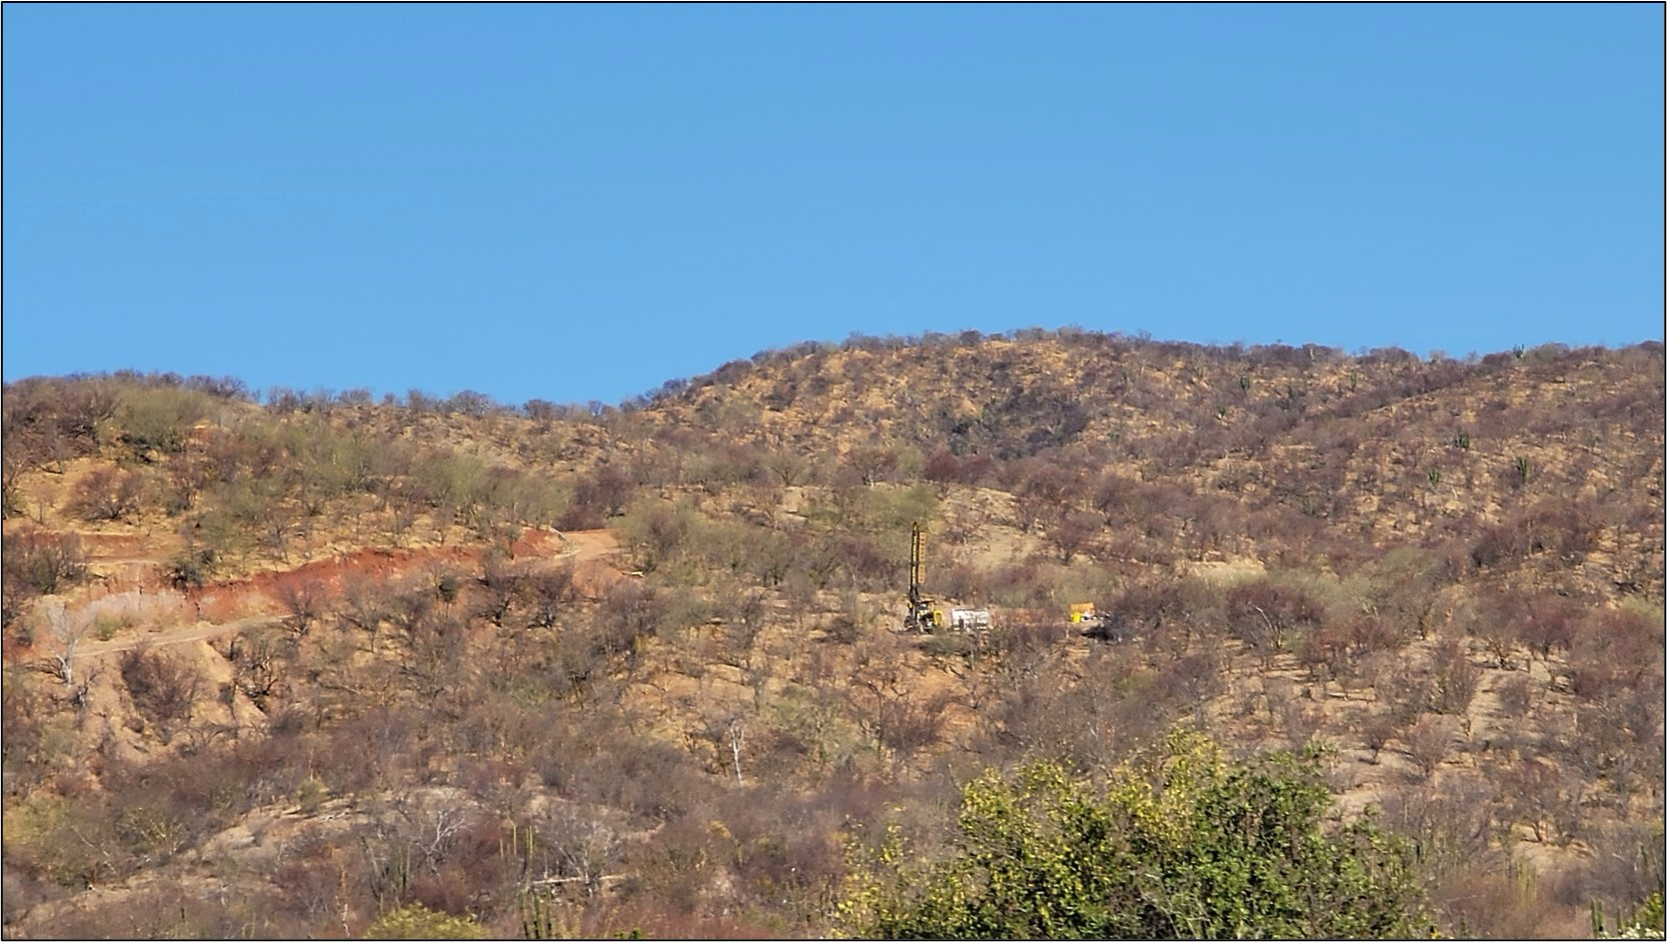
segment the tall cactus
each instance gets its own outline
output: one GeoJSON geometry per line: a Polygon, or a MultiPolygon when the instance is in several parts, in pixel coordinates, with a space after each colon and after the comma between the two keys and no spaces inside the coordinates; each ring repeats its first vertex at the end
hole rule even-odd
{"type": "Polygon", "coordinates": [[[529,940],[578,938],[581,934],[574,914],[554,898],[549,888],[528,885],[522,888],[517,896],[521,927],[521,938],[529,940]]]}

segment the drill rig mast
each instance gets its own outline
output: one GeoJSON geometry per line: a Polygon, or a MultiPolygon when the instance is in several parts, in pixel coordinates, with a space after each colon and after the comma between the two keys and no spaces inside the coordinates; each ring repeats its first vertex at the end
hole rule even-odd
{"type": "Polygon", "coordinates": [[[924,545],[924,532],[919,522],[915,522],[912,527],[909,578],[908,605],[904,628],[927,632],[943,625],[943,613],[934,607],[934,599],[923,595],[924,545]]]}

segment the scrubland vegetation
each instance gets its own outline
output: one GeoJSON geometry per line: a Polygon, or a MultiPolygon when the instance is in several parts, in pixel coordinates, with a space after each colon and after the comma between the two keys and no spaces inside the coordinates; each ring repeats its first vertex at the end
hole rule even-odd
{"type": "Polygon", "coordinates": [[[866,338],[766,352],[620,405],[495,404],[486,397],[246,390],[237,380],[128,375],[22,379],[4,387],[4,929],[9,936],[821,936],[1574,935],[1661,928],[1663,765],[1663,350],[1655,343],[1620,350],[1543,347],[1462,359],[1304,347],[1204,347],[1082,332],[866,338]],[[927,588],[940,598],[994,609],[998,627],[982,637],[900,632],[912,522],[928,527],[927,588]],[[1066,623],[1066,607],[1086,600],[1112,616],[1095,638],[1066,623]]]}

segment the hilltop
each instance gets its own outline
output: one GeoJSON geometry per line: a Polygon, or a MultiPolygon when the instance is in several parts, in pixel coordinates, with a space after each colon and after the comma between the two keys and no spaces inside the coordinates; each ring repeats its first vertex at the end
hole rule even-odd
{"type": "Polygon", "coordinates": [[[959,782],[1039,757],[1102,776],[1180,727],[1200,729],[1236,755],[1318,746],[1342,810],[1366,809],[1421,848],[1421,879],[1445,931],[1588,932],[1591,903],[1629,914],[1662,879],[1663,348],[1526,348],[1462,360],[1314,347],[1209,347],[1079,331],[993,335],[864,338],[764,352],[616,406],[502,405],[470,392],[447,399],[247,390],[234,380],[129,374],[10,382],[4,395],[5,921],[9,935],[358,934],[410,902],[493,933],[817,935],[836,929],[848,847],[896,824],[931,848],[941,843],[959,782]],[[941,598],[992,609],[997,627],[984,637],[900,632],[910,524],[929,531],[928,586],[941,598]],[[1085,637],[1063,614],[1080,600],[1111,613],[1110,640],[1085,637]]]}

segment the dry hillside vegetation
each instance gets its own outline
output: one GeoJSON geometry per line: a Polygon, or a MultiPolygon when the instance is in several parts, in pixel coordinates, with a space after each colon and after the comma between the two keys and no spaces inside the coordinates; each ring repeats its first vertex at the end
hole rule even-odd
{"type": "Polygon", "coordinates": [[[948,848],[963,783],[1039,760],[1102,780],[1179,729],[1199,731],[1236,758],[1315,747],[1338,809],[1407,838],[1431,918],[1444,933],[1495,935],[1589,935],[1594,906],[1623,921],[1663,882],[1663,352],[1655,342],[1621,350],[1544,347],[1464,360],[1307,347],[1206,347],[1079,332],[866,338],[766,352],[620,405],[496,404],[483,397],[245,390],[236,380],[125,375],[20,380],[4,387],[4,931],[14,937],[418,934],[810,936],[849,931],[850,867],[891,828],[926,860],[948,848]],[[927,590],[942,599],[993,609],[997,628],[980,637],[901,633],[911,522],[928,527],[927,590]],[[1066,624],[1066,607],[1085,600],[1112,614],[1099,639],[1066,624]]]}

